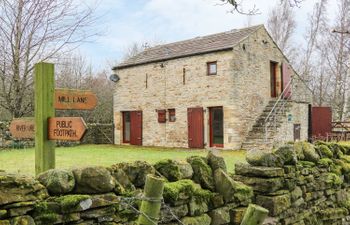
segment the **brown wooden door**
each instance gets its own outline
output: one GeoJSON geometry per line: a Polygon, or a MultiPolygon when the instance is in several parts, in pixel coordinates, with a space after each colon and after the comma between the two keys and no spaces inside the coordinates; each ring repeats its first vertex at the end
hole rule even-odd
{"type": "Polygon", "coordinates": [[[130,144],[135,145],[142,145],[142,111],[131,111],[130,114],[130,144]]]}
{"type": "Polygon", "coordinates": [[[294,133],[293,131],[294,135],[294,141],[300,140],[301,136],[301,125],[299,124],[294,124],[294,133]]]}
{"type": "Polygon", "coordinates": [[[203,108],[188,108],[188,140],[189,148],[204,148],[204,133],[203,112],[203,108]]]}

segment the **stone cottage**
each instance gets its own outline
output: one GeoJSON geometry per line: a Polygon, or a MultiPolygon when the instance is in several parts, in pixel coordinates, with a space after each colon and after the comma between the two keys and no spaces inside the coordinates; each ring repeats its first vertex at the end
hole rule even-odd
{"type": "Polygon", "coordinates": [[[115,143],[151,146],[183,147],[188,148],[217,148],[230,149],[251,148],[257,145],[270,145],[281,142],[308,139],[310,128],[310,115],[311,93],[299,76],[289,64],[287,59],[275,43],[263,25],[239,29],[235,29],[230,31],[149,48],[113,68],[120,79],[115,85],[114,102],[115,143]]]}

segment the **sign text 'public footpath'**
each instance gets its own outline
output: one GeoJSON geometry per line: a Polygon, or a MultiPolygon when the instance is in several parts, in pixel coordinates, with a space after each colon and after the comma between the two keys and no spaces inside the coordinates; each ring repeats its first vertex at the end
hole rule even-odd
{"type": "Polygon", "coordinates": [[[79,117],[52,117],[54,118],[49,118],[48,123],[48,139],[51,140],[59,140],[74,141],[78,141],[82,138],[85,133],[87,128],[83,118],[79,117]]]}

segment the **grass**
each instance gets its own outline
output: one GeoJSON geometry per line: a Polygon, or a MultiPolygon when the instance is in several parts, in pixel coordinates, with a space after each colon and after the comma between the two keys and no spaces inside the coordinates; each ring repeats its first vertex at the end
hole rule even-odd
{"type": "MultiPolygon", "coordinates": [[[[81,145],[73,147],[62,147],[56,148],[56,168],[66,168],[66,169],[91,165],[109,166],[119,162],[130,162],[138,160],[146,161],[150,163],[154,163],[162,159],[166,159],[183,160],[192,155],[197,155],[206,156],[208,150],[195,150],[170,148],[150,147],[128,146],[106,145],[81,145]]],[[[15,150],[16,149],[7,150],[0,150],[0,169],[9,172],[13,172],[30,175],[34,175],[35,172],[34,167],[35,163],[34,156],[34,148],[15,150]]],[[[229,171],[233,172],[235,163],[245,161],[245,151],[220,151],[220,155],[224,157],[229,171]]]]}

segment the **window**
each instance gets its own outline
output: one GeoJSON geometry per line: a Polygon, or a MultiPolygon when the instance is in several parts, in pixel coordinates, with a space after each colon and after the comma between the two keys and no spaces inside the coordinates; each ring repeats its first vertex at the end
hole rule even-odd
{"type": "Polygon", "coordinates": [[[176,116],[175,109],[168,109],[168,114],[169,122],[175,122],[176,120],[176,116]]]}
{"type": "Polygon", "coordinates": [[[158,122],[161,123],[165,123],[166,121],[166,110],[157,110],[158,114],[158,122]]]}
{"type": "Polygon", "coordinates": [[[210,75],[216,75],[217,73],[217,63],[216,61],[214,62],[208,62],[207,65],[207,74],[210,75]]]}

